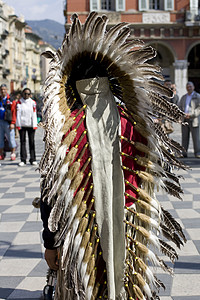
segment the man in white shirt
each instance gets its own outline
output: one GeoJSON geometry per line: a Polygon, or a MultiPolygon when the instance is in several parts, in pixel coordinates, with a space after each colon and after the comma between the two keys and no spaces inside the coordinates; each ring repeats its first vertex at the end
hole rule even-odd
{"type": "Polygon", "coordinates": [[[190,133],[191,131],[192,137],[194,150],[194,154],[196,158],[200,158],[200,149],[199,130],[199,126],[200,104],[200,94],[194,91],[194,85],[192,82],[188,82],[186,86],[187,94],[183,95],[182,97],[178,103],[179,108],[183,111],[184,111],[186,115],[185,119],[186,125],[182,125],[182,146],[184,147],[185,151],[183,154],[184,157],[187,157],[187,152],[189,144],[190,133]]]}

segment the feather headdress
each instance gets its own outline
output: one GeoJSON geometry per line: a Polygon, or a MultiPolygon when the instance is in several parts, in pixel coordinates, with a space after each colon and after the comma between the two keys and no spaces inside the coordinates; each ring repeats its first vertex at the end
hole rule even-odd
{"type": "Polygon", "coordinates": [[[107,32],[106,27],[108,20],[105,15],[100,16],[95,12],[91,12],[83,26],[75,13],[72,17],[72,25],[61,46],[56,53],[44,52],[45,57],[51,58],[49,74],[45,82],[44,91],[43,126],[45,130],[45,150],[40,164],[42,199],[52,207],[49,219],[49,229],[55,233],[55,246],[60,248],[60,262],[55,299],[124,299],[152,299],[156,297],[156,289],[163,285],[152,272],[148,265],[149,261],[171,273],[171,269],[149,248],[150,244],[168,256],[173,262],[177,257],[176,250],[162,240],[163,236],[174,242],[179,247],[186,241],[182,229],[172,216],[161,207],[155,196],[155,189],[159,188],[179,198],[182,192],[178,177],[172,171],[172,166],[185,167],[175,158],[182,150],[181,146],[171,140],[154,121],[158,113],[175,122],[182,122],[184,114],[175,105],[171,105],[164,97],[172,97],[172,92],[159,83],[163,80],[159,67],[148,64],[148,60],[152,59],[157,54],[153,48],[145,46],[142,41],[130,39],[130,30],[127,23],[120,23],[114,26],[107,32]]]}

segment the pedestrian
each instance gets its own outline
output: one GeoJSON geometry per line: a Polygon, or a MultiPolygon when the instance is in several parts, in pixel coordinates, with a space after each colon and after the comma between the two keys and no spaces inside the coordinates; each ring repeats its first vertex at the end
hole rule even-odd
{"type": "Polygon", "coordinates": [[[15,102],[11,102],[10,97],[8,93],[6,84],[2,84],[0,87],[0,160],[4,160],[4,154],[5,138],[7,138],[11,152],[11,160],[13,161],[16,159],[15,148],[16,150],[15,133],[14,127],[15,129],[16,115],[16,104],[15,102]]]}
{"type": "Polygon", "coordinates": [[[191,132],[193,142],[194,154],[196,158],[200,158],[200,146],[199,131],[199,127],[200,105],[200,94],[199,94],[194,90],[195,88],[193,82],[189,81],[186,85],[187,94],[183,95],[179,102],[178,101],[178,106],[184,113],[185,111],[185,124],[181,126],[182,136],[182,145],[185,150],[183,153],[183,157],[187,157],[187,153],[189,145],[190,134],[191,132]]]}
{"type": "Polygon", "coordinates": [[[173,218],[170,213],[166,212],[155,198],[156,188],[161,188],[178,197],[181,190],[178,177],[172,171],[171,167],[177,164],[181,167],[181,162],[174,160],[174,154],[178,146],[169,140],[157,123],[153,123],[153,118],[158,110],[178,123],[184,114],[170,103],[167,107],[162,97],[170,97],[173,92],[151,78],[160,78],[157,67],[148,64],[148,60],[155,57],[155,51],[150,47],[144,47],[139,40],[129,40],[130,30],[127,24],[121,23],[106,31],[108,19],[105,15],[99,17],[96,12],[92,12],[82,27],[76,13],[72,17],[73,23],[68,36],[64,38],[63,45],[55,54],[48,51],[44,55],[51,59],[49,74],[45,82],[43,117],[42,125],[45,130],[45,150],[39,166],[41,177],[41,212],[44,228],[43,234],[46,260],[51,269],[57,270],[55,300],[80,299],[151,299],[157,297],[155,289],[163,285],[152,272],[154,268],[149,268],[148,264],[156,265],[169,270],[162,258],[158,258],[156,248],[174,260],[177,256],[175,249],[163,240],[163,235],[179,247],[185,240],[181,227],[173,218]],[[115,98],[116,96],[124,105],[117,105],[115,98]],[[157,236],[158,231],[161,235],[157,236]]]}
{"type": "MultiPolygon", "coordinates": [[[[21,97],[21,93],[19,90],[14,92],[10,95],[12,99],[12,103],[13,102],[15,101],[15,105],[16,105],[18,101],[21,97]]],[[[19,136],[19,132],[17,128],[16,127],[16,123],[15,125],[15,138],[18,138],[19,136]]]]}
{"type": "Polygon", "coordinates": [[[35,148],[35,131],[37,128],[37,123],[36,102],[32,99],[31,98],[31,91],[29,88],[25,88],[22,92],[22,97],[17,103],[17,115],[16,126],[19,131],[20,139],[20,155],[21,161],[19,164],[20,168],[21,167],[26,165],[27,154],[26,149],[26,131],[28,134],[29,146],[30,160],[29,160],[32,165],[37,165],[36,159],[35,148]]]}
{"type": "Polygon", "coordinates": [[[176,89],[176,87],[175,83],[171,83],[173,82],[169,79],[166,79],[164,82],[164,86],[168,88],[173,91],[173,97],[166,99],[172,103],[177,104],[178,102],[179,97],[178,96],[176,89]]]}
{"type": "Polygon", "coordinates": [[[172,99],[172,102],[177,105],[179,100],[179,96],[177,92],[176,84],[175,83],[171,85],[171,89],[172,89],[174,95],[172,99]]]}
{"type": "MultiPolygon", "coordinates": [[[[169,134],[173,132],[174,130],[172,121],[171,121],[168,120],[164,117],[159,116],[161,117],[157,120],[159,121],[161,126],[165,133],[169,136],[169,134]]],[[[170,79],[166,79],[164,82],[164,86],[169,89],[172,90],[172,83],[170,79]]],[[[171,103],[173,103],[173,98],[175,97],[171,98],[165,97],[164,98],[171,103]]]]}

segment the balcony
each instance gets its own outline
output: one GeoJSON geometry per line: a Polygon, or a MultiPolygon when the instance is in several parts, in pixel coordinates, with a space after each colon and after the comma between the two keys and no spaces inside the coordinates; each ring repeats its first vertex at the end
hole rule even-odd
{"type": "Polygon", "coordinates": [[[6,78],[10,73],[10,69],[3,69],[3,73],[2,71],[3,75],[3,78],[6,78]]]}
{"type": "Polygon", "coordinates": [[[1,35],[1,37],[3,40],[6,39],[7,35],[8,37],[9,32],[6,30],[5,29],[1,35]]]}
{"type": "Polygon", "coordinates": [[[17,69],[21,69],[22,65],[22,62],[20,60],[14,59],[14,64],[16,68],[17,69]]]}
{"type": "Polygon", "coordinates": [[[197,14],[193,12],[188,10],[188,11],[185,12],[185,24],[188,26],[196,25],[200,25],[200,11],[197,13],[199,14],[197,14]]]}
{"type": "Polygon", "coordinates": [[[9,53],[9,50],[5,49],[2,54],[2,58],[5,59],[9,53]]]}

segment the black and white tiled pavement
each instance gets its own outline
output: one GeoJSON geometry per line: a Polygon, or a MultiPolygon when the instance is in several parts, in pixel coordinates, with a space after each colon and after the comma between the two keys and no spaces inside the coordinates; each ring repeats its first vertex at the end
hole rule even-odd
{"type": "MultiPolygon", "coordinates": [[[[7,157],[1,164],[0,169],[0,299],[27,299],[34,300],[41,298],[43,288],[46,283],[46,273],[47,267],[43,257],[44,249],[42,245],[41,233],[42,227],[39,212],[31,204],[33,199],[39,195],[39,172],[34,170],[37,168],[28,164],[24,167],[18,167],[19,159],[12,163],[7,157]]],[[[158,198],[161,203],[182,225],[188,241],[185,247],[178,251],[179,255],[179,260],[175,262],[174,269],[175,277],[171,277],[158,269],[158,277],[166,284],[166,291],[160,290],[161,300],[200,300],[200,184],[200,160],[193,158],[192,148],[190,148],[188,159],[184,159],[185,163],[191,166],[192,170],[186,171],[179,171],[179,175],[184,175],[185,179],[181,181],[184,191],[183,202],[172,197],[159,193],[158,198]]],[[[38,160],[41,155],[43,146],[42,143],[42,130],[38,129],[36,133],[36,146],[38,160]]],[[[177,125],[175,132],[172,136],[175,139],[180,141],[180,129],[177,125]]]]}

